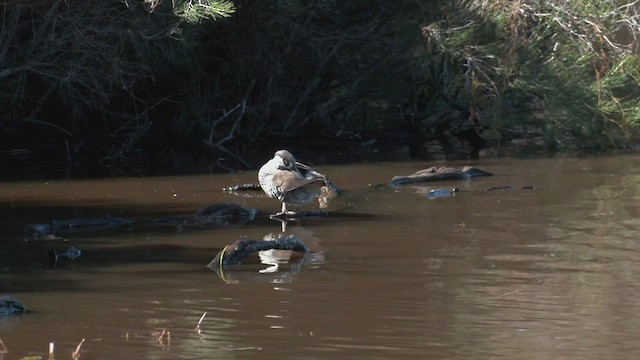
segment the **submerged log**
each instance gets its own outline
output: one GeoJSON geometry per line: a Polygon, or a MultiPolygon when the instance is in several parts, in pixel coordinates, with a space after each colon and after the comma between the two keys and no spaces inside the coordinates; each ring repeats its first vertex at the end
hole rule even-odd
{"type": "Polygon", "coordinates": [[[228,203],[222,203],[209,206],[202,209],[193,214],[180,216],[173,216],[157,219],[156,218],[155,223],[184,226],[197,226],[220,225],[241,225],[247,222],[255,219],[257,210],[252,208],[245,208],[239,205],[228,203]]]}
{"type": "Polygon", "coordinates": [[[421,170],[407,176],[394,176],[387,186],[395,187],[406,184],[422,182],[429,182],[447,180],[467,180],[473,177],[486,176],[493,176],[493,174],[486,171],[469,166],[465,166],[459,169],[458,168],[444,167],[434,167],[436,166],[421,170]]]}
{"type": "Polygon", "coordinates": [[[25,308],[23,304],[12,296],[5,295],[0,297],[0,317],[4,317],[23,313],[25,312],[25,308]]]}
{"type": "Polygon", "coordinates": [[[192,214],[162,217],[154,219],[142,219],[111,217],[97,218],[80,218],[64,220],[56,220],[46,223],[30,224],[26,225],[26,231],[32,239],[52,240],[59,239],[60,235],[80,232],[84,233],[115,230],[125,227],[131,229],[137,226],[148,225],[149,222],[159,225],[186,226],[204,226],[219,225],[223,226],[234,225],[241,225],[247,222],[254,220],[257,213],[256,209],[243,207],[232,203],[222,203],[206,207],[192,214]]]}
{"type": "Polygon", "coordinates": [[[135,222],[134,219],[114,217],[106,217],[104,218],[82,218],[62,220],[54,220],[49,223],[31,224],[27,225],[26,228],[27,233],[33,238],[38,238],[47,239],[47,236],[51,236],[79,232],[85,232],[109,230],[133,224],[135,222]]]}
{"type": "Polygon", "coordinates": [[[262,191],[262,189],[259,184],[238,184],[240,185],[235,185],[223,188],[223,191],[227,192],[244,191],[262,191]]]}
{"type": "Polygon", "coordinates": [[[310,251],[307,247],[298,237],[292,235],[274,240],[239,239],[234,243],[223,248],[208,265],[209,268],[215,269],[229,265],[234,265],[239,264],[248,256],[259,251],[270,250],[285,250],[296,251],[306,253],[310,251]]]}

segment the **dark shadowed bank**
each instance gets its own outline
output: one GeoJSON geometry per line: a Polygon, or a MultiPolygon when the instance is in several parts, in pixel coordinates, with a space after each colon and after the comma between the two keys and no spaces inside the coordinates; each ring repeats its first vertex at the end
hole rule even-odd
{"type": "Polygon", "coordinates": [[[58,0],[9,2],[2,5],[0,43],[0,177],[147,175],[256,169],[277,148],[288,148],[302,159],[317,164],[369,160],[469,158],[499,156],[522,147],[537,154],[564,152],[634,150],[640,118],[640,62],[637,58],[638,4],[628,1],[601,0],[581,1],[417,1],[245,1],[58,0]]]}

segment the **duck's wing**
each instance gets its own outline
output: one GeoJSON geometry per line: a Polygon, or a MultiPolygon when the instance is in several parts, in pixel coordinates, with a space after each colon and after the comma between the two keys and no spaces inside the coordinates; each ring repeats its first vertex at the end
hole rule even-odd
{"type": "Polygon", "coordinates": [[[273,184],[284,193],[289,192],[307,185],[310,184],[317,183],[321,185],[325,184],[325,179],[320,177],[306,178],[301,175],[301,174],[289,171],[281,171],[273,175],[273,184]]]}

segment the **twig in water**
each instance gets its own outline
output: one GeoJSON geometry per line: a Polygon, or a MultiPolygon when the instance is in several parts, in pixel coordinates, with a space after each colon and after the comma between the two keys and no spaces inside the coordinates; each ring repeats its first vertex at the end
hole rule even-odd
{"type": "Polygon", "coordinates": [[[208,312],[204,312],[198,322],[196,326],[196,329],[200,330],[200,326],[207,313],[208,312]]]}
{"type": "Polygon", "coordinates": [[[75,360],[79,359],[80,355],[80,351],[81,347],[85,341],[85,338],[83,338],[79,344],[77,346],[75,350],[72,354],[72,356],[73,360],[75,360]]]}
{"type": "Polygon", "coordinates": [[[208,312],[204,312],[202,316],[200,318],[195,328],[196,333],[202,337],[203,339],[204,337],[201,333],[201,331],[200,326],[207,313],[208,312]]]}
{"type": "Polygon", "coordinates": [[[151,335],[156,336],[157,334],[157,339],[161,346],[165,349],[169,347],[170,346],[171,338],[170,332],[163,329],[159,336],[157,331],[151,335]],[[166,337],[166,341],[165,343],[165,339],[166,337]]]}
{"type": "Polygon", "coordinates": [[[2,354],[7,353],[9,352],[7,348],[3,342],[1,338],[0,340],[0,353],[2,354]]]}
{"type": "Polygon", "coordinates": [[[498,297],[499,298],[513,294],[521,292],[519,290],[515,290],[513,291],[512,291],[502,294],[496,297],[498,297]]]}

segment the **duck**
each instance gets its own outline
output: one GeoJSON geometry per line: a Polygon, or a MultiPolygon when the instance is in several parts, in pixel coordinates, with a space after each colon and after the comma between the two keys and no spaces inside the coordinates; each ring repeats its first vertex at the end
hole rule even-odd
{"type": "Polygon", "coordinates": [[[295,216],[296,212],[288,208],[288,206],[300,206],[308,203],[316,199],[318,199],[321,208],[327,207],[327,200],[335,195],[335,188],[325,175],[318,172],[303,163],[297,162],[294,156],[287,150],[279,150],[275,152],[274,157],[265,163],[258,171],[258,178],[260,186],[267,196],[278,200],[282,203],[281,210],[270,217],[291,216],[295,216]]]}

